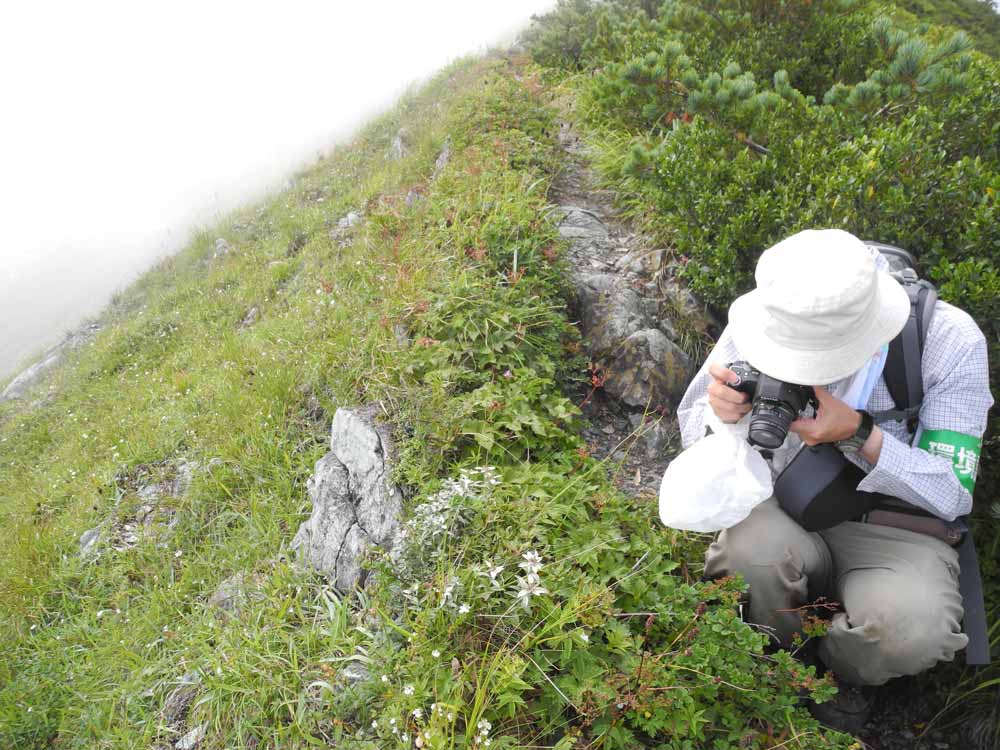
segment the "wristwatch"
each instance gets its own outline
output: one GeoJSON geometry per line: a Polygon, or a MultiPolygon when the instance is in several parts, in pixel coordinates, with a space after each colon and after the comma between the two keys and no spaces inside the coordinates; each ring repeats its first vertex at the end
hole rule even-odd
{"type": "Polygon", "coordinates": [[[861,420],[858,428],[853,436],[834,442],[837,449],[846,454],[854,454],[860,451],[860,450],[871,434],[874,426],[874,420],[871,414],[864,410],[857,410],[861,416],[861,420]]]}

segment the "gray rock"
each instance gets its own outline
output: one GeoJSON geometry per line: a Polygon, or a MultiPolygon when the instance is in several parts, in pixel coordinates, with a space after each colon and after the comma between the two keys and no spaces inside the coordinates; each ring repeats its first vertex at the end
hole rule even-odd
{"type": "Polygon", "coordinates": [[[660,418],[646,424],[641,435],[646,457],[652,460],[663,458],[670,444],[671,437],[675,434],[666,418],[660,418]]]}
{"type": "Polygon", "coordinates": [[[205,737],[209,723],[205,722],[195,727],[184,735],[174,744],[175,750],[194,750],[205,737]]]}
{"type": "Polygon", "coordinates": [[[219,258],[228,255],[232,250],[232,246],[223,238],[216,238],[214,245],[214,257],[219,258]]]}
{"type": "Polygon", "coordinates": [[[222,581],[207,601],[208,605],[216,608],[227,614],[237,614],[252,599],[258,600],[264,597],[260,589],[261,579],[256,576],[250,576],[241,571],[222,581]]]}
{"type": "Polygon", "coordinates": [[[199,467],[198,462],[182,460],[177,464],[174,476],[164,481],[142,485],[137,490],[138,497],[149,505],[155,505],[164,498],[173,497],[179,497],[187,492],[193,479],[193,471],[199,467]]]}
{"type": "Polygon", "coordinates": [[[370,679],[370,672],[366,666],[356,661],[351,661],[339,673],[351,687],[359,683],[364,682],[370,679]]]}
{"type": "Polygon", "coordinates": [[[156,537],[160,545],[165,545],[167,539],[179,522],[174,501],[187,492],[193,479],[193,471],[199,467],[198,462],[182,460],[173,468],[172,474],[162,481],[145,483],[133,488],[141,503],[134,513],[117,517],[113,515],[102,523],[81,535],[79,543],[81,556],[97,558],[101,553],[101,549],[104,545],[121,553],[136,546],[143,537],[156,537]]]}
{"type": "Polygon", "coordinates": [[[577,301],[580,314],[581,331],[586,347],[593,357],[602,358],[609,355],[620,346],[623,341],[638,331],[652,327],[654,303],[644,298],[619,275],[601,273],[580,276],[576,285],[577,301]]]}
{"type": "Polygon", "coordinates": [[[89,557],[97,553],[102,531],[100,526],[85,531],[80,537],[79,542],[79,553],[81,557],[89,557]]]}
{"type": "Polygon", "coordinates": [[[423,199],[423,196],[419,193],[412,189],[407,192],[405,199],[405,204],[409,207],[413,206],[418,202],[423,199]]]}
{"type": "Polygon", "coordinates": [[[650,409],[678,402],[693,374],[693,368],[688,356],[659,330],[654,328],[632,333],[615,351],[606,367],[608,376],[604,386],[607,392],[630,406],[650,409]]]}
{"type": "Polygon", "coordinates": [[[343,247],[350,243],[350,236],[354,227],[360,224],[363,219],[363,214],[360,210],[356,211],[352,210],[337,220],[335,228],[330,231],[330,236],[339,246],[343,247]]]}
{"type": "Polygon", "coordinates": [[[246,313],[239,326],[239,330],[244,330],[255,324],[258,320],[260,315],[260,310],[257,305],[253,305],[246,313]]]}
{"type": "Polygon", "coordinates": [[[389,158],[393,160],[399,160],[406,156],[409,151],[408,134],[405,128],[400,128],[393,140],[390,146],[389,153],[389,158]]]}
{"type": "Polygon", "coordinates": [[[401,323],[397,323],[393,325],[393,335],[398,345],[402,348],[410,347],[411,341],[407,327],[401,323]]]}
{"type": "Polygon", "coordinates": [[[574,206],[561,206],[564,215],[558,226],[559,233],[562,237],[575,240],[586,239],[606,239],[609,235],[608,228],[598,216],[589,210],[574,206]]]}
{"type": "Polygon", "coordinates": [[[390,479],[394,447],[389,429],[384,425],[375,423],[375,407],[338,408],[331,427],[331,451],[319,460],[307,485],[313,508],[311,517],[300,526],[291,546],[301,560],[331,577],[336,587],[346,592],[364,583],[360,562],[361,555],[372,544],[389,549],[399,521],[403,496],[390,479]]]}
{"type": "Polygon", "coordinates": [[[350,211],[337,221],[337,228],[343,230],[350,229],[362,221],[362,213],[358,211],[350,211]]]}
{"type": "Polygon", "coordinates": [[[90,323],[68,334],[64,340],[47,350],[38,361],[16,376],[4,389],[0,395],[0,402],[19,399],[23,397],[49,372],[65,358],[66,354],[90,342],[101,328],[100,324],[90,323]]]}
{"type": "Polygon", "coordinates": [[[184,675],[178,682],[178,686],[168,694],[161,711],[163,721],[172,728],[177,729],[183,726],[193,701],[197,693],[201,679],[199,673],[193,672],[184,675]]]}
{"type": "Polygon", "coordinates": [[[441,149],[436,159],[432,175],[432,179],[436,178],[447,165],[450,159],[450,136],[446,137],[441,149]]]}

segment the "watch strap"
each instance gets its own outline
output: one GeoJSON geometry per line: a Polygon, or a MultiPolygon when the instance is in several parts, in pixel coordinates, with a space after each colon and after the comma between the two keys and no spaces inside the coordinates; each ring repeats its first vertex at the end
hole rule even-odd
{"type": "Polygon", "coordinates": [[[835,442],[836,447],[843,453],[858,453],[871,434],[874,427],[874,419],[868,411],[864,410],[857,410],[861,416],[861,420],[857,429],[853,436],[835,442]]]}

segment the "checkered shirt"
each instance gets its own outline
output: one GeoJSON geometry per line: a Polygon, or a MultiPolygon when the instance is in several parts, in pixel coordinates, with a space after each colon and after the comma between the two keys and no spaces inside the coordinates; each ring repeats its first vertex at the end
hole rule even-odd
{"type": "MultiPolygon", "coordinates": [[[[967,313],[939,299],[926,336],[922,362],[924,393],[916,436],[912,445],[905,421],[882,422],[883,444],[875,466],[856,454],[847,457],[867,473],[857,489],[895,496],[950,521],[971,511],[972,497],[959,481],[949,458],[932,454],[916,446],[923,430],[948,430],[980,438],[985,431],[988,411],[994,402],[989,386],[986,341],[978,326],[967,313]]],[[[687,447],[705,434],[703,419],[708,398],[706,389],[712,380],[707,367],[713,362],[725,364],[742,359],[727,327],[685,393],[677,409],[683,447],[687,447]]],[[[880,377],[865,408],[872,413],[896,408],[884,379],[880,377]]],[[[835,391],[836,383],[825,387],[835,391]]]]}

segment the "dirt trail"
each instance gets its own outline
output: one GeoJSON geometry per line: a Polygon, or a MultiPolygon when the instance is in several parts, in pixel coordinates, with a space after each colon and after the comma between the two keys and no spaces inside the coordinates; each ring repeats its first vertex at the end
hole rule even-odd
{"type": "MultiPolygon", "coordinates": [[[[657,279],[638,258],[655,253],[646,238],[628,228],[613,205],[613,193],[597,188],[596,176],[589,167],[585,148],[568,123],[563,122],[559,135],[559,141],[565,153],[564,168],[553,185],[550,197],[563,214],[559,232],[571,242],[568,254],[575,287],[583,284],[582,277],[592,273],[628,275],[631,289],[655,302],[657,279]]],[[[665,467],[679,449],[679,437],[672,415],[651,411],[647,414],[638,413],[607,393],[603,388],[597,387],[579,394],[578,400],[589,423],[583,432],[593,456],[608,460],[616,485],[629,494],[648,498],[653,502],[665,467]]],[[[586,310],[576,309],[577,318],[586,316],[586,310]]]]}

